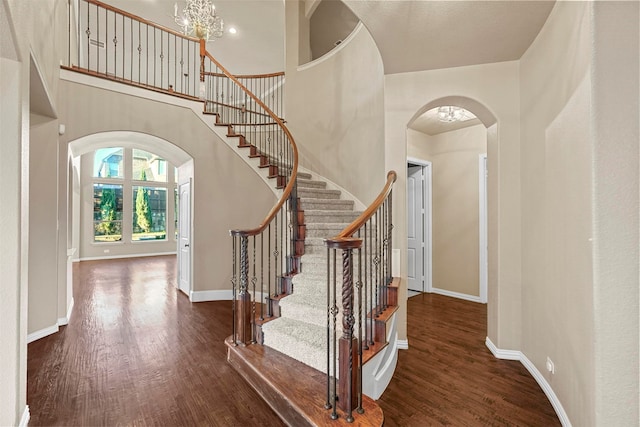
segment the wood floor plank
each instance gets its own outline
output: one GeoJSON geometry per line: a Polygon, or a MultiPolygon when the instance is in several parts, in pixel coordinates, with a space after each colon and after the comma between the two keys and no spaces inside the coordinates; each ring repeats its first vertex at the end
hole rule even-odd
{"type": "MultiPolygon", "coordinates": [[[[285,424],[227,362],[224,340],[231,333],[231,304],[227,301],[191,304],[176,288],[176,256],[164,256],[136,259],[80,262],[74,280],[75,307],[69,324],[58,333],[31,343],[28,347],[28,402],[31,414],[30,426],[258,426],[277,427],[285,424]]],[[[485,347],[486,323],[486,306],[431,294],[410,298],[408,305],[409,350],[399,352],[398,367],[389,387],[378,402],[384,412],[385,426],[552,426],[560,424],[551,406],[535,381],[520,363],[495,359],[485,347]]]]}
{"type": "Polygon", "coordinates": [[[550,403],[537,383],[520,362],[495,359],[485,346],[486,328],[486,305],[461,300],[435,294],[421,294],[408,300],[408,332],[409,350],[400,350],[395,376],[378,403],[383,409],[386,427],[435,426],[443,425],[460,426],[560,426],[559,421],[550,403]]]}

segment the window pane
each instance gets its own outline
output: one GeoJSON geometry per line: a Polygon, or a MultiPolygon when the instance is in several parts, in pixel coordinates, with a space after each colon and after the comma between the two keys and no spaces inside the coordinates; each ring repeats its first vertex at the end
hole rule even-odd
{"type": "Polygon", "coordinates": [[[166,240],[166,234],[167,189],[141,186],[133,186],[133,232],[132,241],[149,240],[166,240]]]}
{"type": "Polygon", "coordinates": [[[107,178],[123,178],[124,173],[123,166],[123,148],[112,147],[110,148],[103,148],[95,151],[94,160],[94,177],[107,178]]]}
{"type": "Polygon", "coordinates": [[[142,181],[146,181],[167,182],[167,172],[168,168],[167,161],[152,153],[147,152],[143,150],[133,149],[133,175],[132,179],[142,181]]]}
{"type": "Polygon", "coordinates": [[[123,185],[101,184],[94,184],[94,242],[113,242],[122,240],[123,185]]]}

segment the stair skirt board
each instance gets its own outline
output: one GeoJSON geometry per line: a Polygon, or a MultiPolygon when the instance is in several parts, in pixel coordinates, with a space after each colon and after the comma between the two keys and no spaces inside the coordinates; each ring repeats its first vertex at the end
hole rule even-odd
{"type": "Polygon", "coordinates": [[[378,353],[363,366],[363,372],[362,376],[363,382],[363,393],[375,400],[379,399],[389,384],[394,374],[398,358],[397,317],[397,310],[387,324],[387,340],[388,344],[383,350],[378,353]]]}

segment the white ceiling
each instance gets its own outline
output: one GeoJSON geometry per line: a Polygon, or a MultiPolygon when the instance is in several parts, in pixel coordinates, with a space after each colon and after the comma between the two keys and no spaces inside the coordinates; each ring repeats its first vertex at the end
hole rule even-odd
{"type": "MultiPolygon", "coordinates": [[[[519,59],[534,40],[555,4],[553,0],[508,0],[503,1],[465,0],[442,1],[438,0],[343,0],[346,4],[365,25],[375,40],[383,60],[386,74],[455,67],[519,59]]],[[[208,43],[207,49],[234,74],[270,73],[284,70],[284,0],[215,0],[216,9],[225,22],[226,29],[233,25],[238,31],[236,35],[227,33],[219,40],[208,43]]],[[[103,0],[104,2],[173,29],[178,29],[172,17],[175,0],[103,0]]],[[[439,122],[432,112],[428,112],[413,123],[412,128],[432,135],[479,123],[477,119],[471,121],[452,123],[439,122]]],[[[186,4],[183,0],[177,2],[180,9],[186,4]]],[[[327,31],[335,33],[335,28],[327,27],[327,31]]]]}
{"type": "Polygon", "coordinates": [[[443,1],[421,0],[408,1],[396,0],[344,0],[366,26],[374,38],[382,56],[386,74],[445,68],[506,61],[519,59],[535,38],[548,16],[555,2],[543,0],[533,1],[443,1]]]}
{"type": "MultiPolygon", "coordinates": [[[[539,32],[555,2],[550,0],[470,1],[406,0],[343,0],[367,27],[377,44],[383,59],[386,74],[462,66],[519,59],[539,32]]],[[[208,43],[208,50],[234,74],[275,72],[284,70],[284,0],[215,0],[216,9],[224,19],[226,27],[235,26],[239,31],[235,35],[226,33],[222,39],[208,43]]],[[[102,0],[106,3],[174,29],[178,29],[172,17],[175,0],[102,0]]],[[[184,7],[185,0],[177,1],[180,9],[184,7]]]]}

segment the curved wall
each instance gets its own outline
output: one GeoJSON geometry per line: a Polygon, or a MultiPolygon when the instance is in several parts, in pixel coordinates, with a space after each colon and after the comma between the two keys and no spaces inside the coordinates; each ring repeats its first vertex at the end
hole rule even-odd
{"type": "Polygon", "coordinates": [[[299,24],[300,10],[304,5],[298,2],[286,2],[286,114],[287,124],[299,147],[301,165],[325,177],[347,190],[366,205],[373,201],[384,184],[386,175],[384,160],[384,80],[382,60],[373,39],[365,28],[361,25],[337,48],[312,63],[298,67],[299,24]]]}

